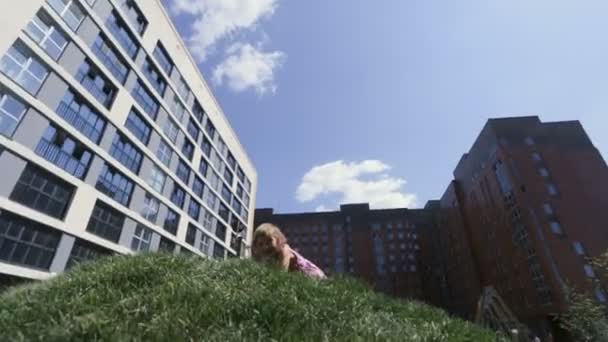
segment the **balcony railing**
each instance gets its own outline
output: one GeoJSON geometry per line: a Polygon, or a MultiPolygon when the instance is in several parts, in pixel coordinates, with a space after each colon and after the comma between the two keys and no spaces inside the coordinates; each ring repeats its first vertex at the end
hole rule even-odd
{"type": "Polygon", "coordinates": [[[97,144],[99,142],[102,132],[100,130],[90,123],[78,112],[68,106],[65,102],[61,102],[57,109],[57,114],[58,114],[75,128],[86,136],[92,141],[97,144]]]}
{"type": "Polygon", "coordinates": [[[80,78],[81,80],[81,85],[86,89],[106,108],[110,108],[113,98],[113,90],[108,94],[101,88],[99,86],[95,81],[85,75],[80,78]]]}
{"type": "Polygon", "coordinates": [[[108,18],[106,24],[108,28],[112,33],[116,39],[125,50],[131,58],[135,58],[137,54],[138,48],[133,40],[125,30],[124,28],[119,27],[119,26],[114,15],[113,15],[108,18]]]}
{"type": "MultiPolygon", "coordinates": [[[[101,46],[102,42],[101,40],[95,42],[92,49],[95,54],[106,68],[123,84],[126,79],[128,71],[123,63],[112,59],[108,54],[108,52],[104,52],[101,46]]],[[[106,45],[106,49],[110,49],[106,45]]]]}
{"type": "Polygon", "coordinates": [[[84,179],[88,166],[88,165],[81,162],[49,141],[43,138],[38,144],[34,152],[67,172],[80,179],[84,179]]]}
{"type": "Polygon", "coordinates": [[[117,186],[107,181],[104,177],[100,177],[96,185],[96,189],[125,206],[128,207],[130,198],[130,193],[127,192],[121,189],[117,186]]]}

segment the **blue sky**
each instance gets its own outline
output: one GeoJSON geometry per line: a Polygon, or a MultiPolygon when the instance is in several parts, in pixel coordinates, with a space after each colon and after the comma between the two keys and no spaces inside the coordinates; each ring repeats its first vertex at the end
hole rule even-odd
{"type": "Polygon", "coordinates": [[[579,119],[604,157],[608,156],[608,33],[608,1],[575,1],[545,0],[448,1],[244,0],[164,0],[165,4],[200,65],[201,69],[257,168],[259,177],[257,207],[273,207],[280,212],[335,209],[340,202],[370,201],[374,207],[423,206],[427,200],[439,198],[452,178],[452,172],[462,154],[468,150],[487,119],[491,117],[537,115],[544,121],[579,119]]]}

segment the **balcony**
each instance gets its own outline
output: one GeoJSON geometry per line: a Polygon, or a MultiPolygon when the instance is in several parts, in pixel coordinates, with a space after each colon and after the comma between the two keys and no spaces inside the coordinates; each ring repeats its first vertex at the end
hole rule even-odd
{"type": "Polygon", "coordinates": [[[35,153],[59,167],[74,176],[80,179],[84,179],[89,165],[82,162],[49,141],[43,138],[38,144],[35,150],[35,153]]]}
{"type": "Polygon", "coordinates": [[[114,91],[110,89],[107,91],[103,90],[108,86],[101,85],[96,82],[96,80],[90,78],[85,74],[81,79],[81,85],[88,91],[105,107],[109,109],[111,106],[113,99],[114,91]]]}
{"type": "Polygon", "coordinates": [[[96,125],[92,125],[86,118],[81,115],[81,113],[75,110],[68,106],[65,102],[61,102],[57,109],[57,114],[58,114],[75,128],[86,136],[92,141],[97,144],[101,138],[103,126],[100,130],[97,126],[98,126],[100,121],[96,119],[96,125]]]}

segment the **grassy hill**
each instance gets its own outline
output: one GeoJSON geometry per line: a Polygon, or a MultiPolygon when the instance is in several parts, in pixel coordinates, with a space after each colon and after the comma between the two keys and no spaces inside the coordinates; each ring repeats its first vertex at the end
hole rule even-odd
{"type": "Polygon", "coordinates": [[[144,255],[132,257],[114,257],[84,265],[46,282],[14,288],[0,295],[0,340],[89,341],[95,340],[116,341],[132,340],[153,341],[369,341],[496,341],[494,335],[469,323],[449,317],[440,310],[415,302],[396,301],[374,293],[356,282],[336,279],[324,282],[315,282],[300,275],[277,272],[247,261],[214,262],[163,255],[144,255]]]}

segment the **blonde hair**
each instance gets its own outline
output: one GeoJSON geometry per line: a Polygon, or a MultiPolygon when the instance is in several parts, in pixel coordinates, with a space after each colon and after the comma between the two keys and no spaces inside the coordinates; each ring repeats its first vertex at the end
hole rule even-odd
{"type": "Polygon", "coordinates": [[[263,262],[273,264],[277,264],[282,262],[283,254],[283,249],[287,242],[287,239],[277,226],[269,223],[264,223],[257,228],[253,234],[252,251],[252,255],[253,259],[259,262],[263,262]]]}

